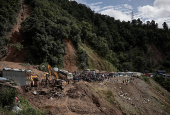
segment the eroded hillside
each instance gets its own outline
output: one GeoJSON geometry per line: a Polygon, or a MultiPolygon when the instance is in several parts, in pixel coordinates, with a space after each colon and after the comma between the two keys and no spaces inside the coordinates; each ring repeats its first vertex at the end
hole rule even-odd
{"type": "Polygon", "coordinates": [[[20,31],[21,27],[21,23],[31,14],[32,10],[32,8],[28,5],[24,4],[24,0],[22,0],[20,1],[21,5],[20,10],[17,17],[17,22],[13,27],[10,32],[8,36],[10,38],[10,42],[8,48],[8,52],[5,57],[1,59],[1,61],[5,61],[18,62],[24,62],[24,60],[27,54],[26,53],[26,47],[23,47],[24,40],[24,36],[21,35],[20,31]]]}
{"type": "MultiPolygon", "coordinates": [[[[13,63],[16,62],[23,62],[25,59],[25,55],[31,54],[29,61],[35,63],[42,63],[45,61],[58,67],[63,68],[70,71],[70,72],[79,71],[83,68],[97,69],[107,71],[116,71],[115,67],[113,67],[113,64],[121,66],[118,69],[129,69],[139,71],[146,69],[152,69],[147,66],[152,64],[148,57],[150,57],[160,56],[155,61],[156,64],[164,59],[162,55],[153,44],[151,47],[151,52],[152,56],[148,52],[148,44],[142,45],[147,42],[157,33],[150,34],[144,29],[136,28],[137,26],[132,24],[126,23],[128,28],[122,28],[125,30],[131,27],[131,31],[127,32],[130,35],[126,36],[126,32],[127,31],[120,31],[124,24],[119,21],[113,20],[113,18],[103,16],[103,19],[107,18],[107,23],[102,23],[105,26],[97,27],[98,23],[104,22],[99,14],[91,14],[100,17],[92,22],[96,23],[93,25],[87,22],[76,19],[76,16],[73,16],[64,10],[54,2],[46,0],[35,0],[32,4],[36,10],[34,10],[34,14],[22,24],[24,37],[20,33],[21,24],[30,14],[32,10],[30,7],[21,2],[21,12],[18,14],[17,23],[11,31],[10,38],[11,39],[10,44],[15,45],[9,48],[9,52],[6,57],[3,58],[0,63],[1,69],[5,62],[7,68],[26,69],[33,70],[32,74],[37,76],[40,81],[44,78],[45,72],[39,71],[39,65],[31,65],[28,63],[13,63]],[[27,47],[22,48],[26,36],[27,43],[26,41],[27,47]],[[67,37],[71,39],[63,40],[67,37]],[[79,51],[82,55],[78,55],[79,51]],[[26,52],[28,47],[29,52],[26,52]],[[114,22],[111,25],[110,22],[114,22]],[[116,51],[117,55],[114,55],[116,51]],[[143,65],[147,67],[145,69],[143,65]],[[141,32],[141,34],[137,33],[141,32]],[[146,36],[139,36],[144,35],[146,36]]],[[[151,79],[150,80],[150,85],[138,78],[131,80],[127,77],[115,78],[106,79],[102,82],[88,82],[81,80],[78,82],[71,81],[70,84],[67,84],[63,92],[57,92],[57,97],[48,93],[53,90],[51,87],[40,85],[28,92],[24,92],[21,88],[18,88],[19,96],[25,97],[34,108],[39,109],[47,110],[49,115],[50,114],[54,115],[59,114],[73,115],[77,114],[96,115],[122,115],[127,114],[158,115],[162,114],[166,115],[170,115],[170,93],[165,90],[151,79]],[[33,94],[34,91],[39,91],[42,90],[47,91],[44,93],[33,94]],[[131,83],[123,83],[123,81],[128,79],[131,83]]],[[[66,1],[69,4],[75,3],[66,1]]],[[[146,26],[138,25],[142,28],[146,26]]],[[[164,48],[168,49],[168,45],[164,48]]],[[[62,2],[61,6],[65,4],[62,2]]],[[[79,6],[85,8],[85,6],[79,6]]]]}
{"type": "MultiPolygon", "coordinates": [[[[82,80],[75,82],[75,83],[71,81],[64,89],[63,92],[58,92],[56,96],[49,95],[48,92],[53,89],[47,86],[43,86],[39,85],[37,88],[33,88],[31,91],[27,92],[19,88],[18,90],[19,96],[22,96],[26,98],[32,106],[38,109],[48,110],[48,113],[54,115],[58,114],[59,115],[65,114],[72,115],[78,114],[95,115],[121,115],[125,114],[129,115],[132,114],[151,115],[155,114],[156,115],[164,114],[165,115],[169,115],[170,111],[170,93],[164,89],[154,81],[150,78],[150,85],[138,78],[131,79],[128,77],[114,77],[109,79],[105,79],[103,82],[99,82],[95,81],[91,82],[82,81],[82,80]],[[36,91],[38,92],[40,89],[47,93],[39,93],[35,95],[33,92],[36,91]],[[129,83],[122,82],[129,79],[129,83]]],[[[0,65],[3,66],[3,63],[6,63],[6,67],[9,68],[28,69],[33,70],[34,75],[37,75],[39,80],[43,79],[45,73],[38,70],[39,68],[38,66],[26,64],[19,63],[5,62],[1,62],[0,65]]]]}
{"type": "Polygon", "coordinates": [[[115,67],[108,61],[96,53],[97,52],[93,50],[90,46],[85,44],[81,44],[82,48],[86,51],[88,55],[88,61],[90,70],[91,69],[99,69],[101,71],[117,71],[115,67]]]}

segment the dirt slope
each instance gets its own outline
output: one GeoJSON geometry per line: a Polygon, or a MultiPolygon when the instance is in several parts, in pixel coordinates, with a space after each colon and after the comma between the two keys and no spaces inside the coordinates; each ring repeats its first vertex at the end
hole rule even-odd
{"type": "MultiPolygon", "coordinates": [[[[81,46],[87,53],[89,57],[89,68],[92,69],[98,69],[102,71],[116,71],[116,70],[111,63],[110,63],[97,54],[90,48],[86,45],[85,44],[81,44],[81,46]]],[[[66,49],[66,55],[64,57],[64,69],[69,71],[72,72],[76,71],[80,72],[82,71],[79,64],[80,62],[78,61],[77,52],[72,43],[70,39],[64,39],[64,42],[67,44],[66,49]]]]}
{"type": "MultiPolygon", "coordinates": [[[[41,90],[48,92],[54,88],[42,86],[39,85],[37,88],[33,88],[31,92],[25,92],[19,88],[18,91],[20,96],[24,96],[29,102],[32,106],[38,109],[48,110],[49,114],[56,115],[76,115],[80,114],[87,115],[122,115],[126,114],[131,115],[131,114],[144,115],[159,115],[161,114],[166,115],[170,115],[170,93],[165,90],[160,86],[152,80],[151,80],[152,87],[140,79],[136,79],[128,84],[122,83],[122,80],[129,79],[123,77],[121,78],[114,78],[106,79],[102,82],[93,82],[89,83],[84,81],[82,81],[75,83],[71,82],[71,83],[67,85],[59,97],[53,97],[46,94],[39,94],[35,95],[32,93],[35,89],[36,91],[41,90]],[[158,91],[154,88],[158,86],[161,92],[158,91]]],[[[28,69],[33,71],[32,75],[37,75],[39,80],[43,79],[45,72],[40,71],[38,70],[39,66],[38,65],[34,65],[19,63],[13,63],[16,62],[24,62],[24,49],[18,51],[14,46],[9,50],[9,54],[0,62],[0,68],[3,68],[3,64],[6,63],[6,68],[28,69]],[[7,62],[12,61],[14,62],[7,62]]],[[[20,13],[18,14],[17,23],[11,31],[11,33],[9,36],[11,40],[11,43],[16,43],[18,42],[22,44],[24,38],[20,34],[19,30],[20,28],[20,24],[26,17],[30,15],[32,9],[27,6],[22,1],[22,5],[20,13]]],[[[65,39],[65,43],[67,44],[66,49],[66,55],[64,58],[65,66],[64,64],[65,69],[71,71],[69,72],[79,71],[79,69],[76,60],[76,51],[73,45],[69,39],[65,39]]],[[[90,50],[85,46],[81,46],[86,50],[89,55],[95,66],[101,70],[105,70],[109,69],[105,65],[100,58],[99,58],[90,50]]],[[[162,60],[160,52],[156,53],[160,56],[159,60],[162,60]]],[[[154,50],[154,47],[150,48],[154,50]]]]}
{"type": "MultiPolygon", "coordinates": [[[[168,92],[151,79],[151,86],[146,83],[142,80],[137,78],[132,81],[127,85],[121,81],[124,80],[131,79],[127,77],[121,77],[119,78],[114,78],[106,79],[102,82],[93,82],[89,83],[84,81],[76,82],[75,84],[72,82],[66,86],[60,96],[54,97],[47,94],[39,94],[35,95],[32,93],[35,89],[36,91],[43,90],[47,92],[53,89],[49,87],[39,85],[37,88],[33,88],[30,92],[25,92],[19,88],[19,95],[25,97],[29,102],[32,106],[38,109],[48,110],[49,114],[56,115],[76,115],[80,114],[89,115],[123,115],[125,114],[130,115],[134,114],[139,115],[168,115],[170,114],[170,93],[168,92]],[[158,86],[161,92],[158,91],[154,88],[158,86]]],[[[4,63],[6,63],[6,67],[11,68],[24,69],[28,69],[32,70],[34,75],[38,75],[40,81],[45,73],[38,70],[38,65],[32,65],[20,63],[9,62],[5,62],[0,62],[0,68],[2,68],[4,63]]]]}
{"type": "Polygon", "coordinates": [[[77,59],[78,61],[77,57],[76,53],[77,53],[76,49],[75,49],[73,44],[72,43],[70,39],[64,39],[64,42],[67,44],[66,49],[66,55],[64,57],[64,69],[69,71],[72,72],[77,71],[81,71],[78,65],[77,59]]]}
{"type": "MultiPolygon", "coordinates": [[[[113,84],[108,82],[107,86],[108,85],[116,95],[115,97],[124,112],[127,113],[133,114],[154,115],[166,114],[168,115],[170,112],[168,108],[170,108],[170,100],[167,98],[170,98],[168,92],[168,95],[164,95],[164,96],[158,92],[152,87],[154,87],[156,83],[153,81],[152,82],[152,86],[149,85],[144,82],[143,80],[139,79],[135,79],[135,80],[129,83],[128,85],[121,83],[113,85],[113,84]],[[168,103],[165,103],[165,99],[166,101],[168,103]]],[[[124,78],[119,78],[119,81],[122,82],[121,79],[126,79],[124,78]]],[[[166,90],[165,92],[167,92],[166,90]]]]}
{"type": "Polygon", "coordinates": [[[30,93],[32,92],[30,92],[23,94],[25,98],[27,98],[32,105],[37,108],[44,108],[50,111],[50,114],[57,115],[55,114],[62,115],[74,115],[78,114],[93,115],[104,115],[102,114],[112,115],[113,113],[112,114],[113,110],[116,115],[121,115],[122,113],[115,107],[110,108],[106,109],[107,107],[107,105],[104,100],[100,100],[99,96],[94,93],[91,89],[88,89],[91,87],[89,83],[83,82],[81,80],[81,82],[74,84],[70,84],[66,86],[63,92],[63,95],[65,96],[58,98],[48,98],[47,96],[43,95],[37,95],[35,96],[30,93]]]}
{"type": "Polygon", "coordinates": [[[105,60],[105,59],[100,56],[87,45],[83,44],[81,44],[82,48],[86,51],[89,57],[89,68],[92,69],[97,69],[101,71],[117,71],[115,67],[113,67],[113,65],[109,62],[105,60]]]}
{"type": "Polygon", "coordinates": [[[163,62],[164,57],[163,53],[159,50],[158,50],[154,44],[151,44],[150,48],[149,49],[150,53],[151,51],[151,59],[154,65],[155,64],[156,65],[160,63],[161,62],[163,62]]]}
{"type": "MultiPolygon", "coordinates": [[[[22,44],[24,41],[24,39],[22,35],[21,37],[20,31],[19,31],[21,27],[21,25],[20,25],[22,22],[23,21],[31,14],[32,10],[32,8],[25,4],[24,5],[24,0],[22,0],[21,3],[21,8],[20,12],[19,12],[17,17],[17,21],[16,25],[14,25],[12,29],[11,30],[11,31],[8,36],[10,39],[10,43],[13,44],[20,43],[22,46],[22,44]]],[[[14,46],[12,46],[12,47],[8,49],[8,53],[9,52],[3,59],[0,60],[2,61],[6,61],[19,62],[23,62],[24,60],[25,55],[25,51],[24,48],[20,50],[19,50],[14,46]]]]}

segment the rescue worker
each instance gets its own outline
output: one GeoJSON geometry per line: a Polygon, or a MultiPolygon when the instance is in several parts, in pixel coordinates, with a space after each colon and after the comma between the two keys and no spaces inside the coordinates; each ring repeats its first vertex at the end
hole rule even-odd
{"type": "Polygon", "coordinates": [[[47,73],[44,75],[46,80],[46,84],[47,86],[49,79],[48,81],[49,74],[47,73]]]}
{"type": "Polygon", "coordinates": [[[19,100],[16,96],[15,99],[15,106],[19,101],[19,100]]]}

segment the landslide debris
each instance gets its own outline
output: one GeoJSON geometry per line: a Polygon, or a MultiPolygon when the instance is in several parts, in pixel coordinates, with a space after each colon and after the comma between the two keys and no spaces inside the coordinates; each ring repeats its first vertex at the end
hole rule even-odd
{"type": "MultiPolygon", "coordinates": [[[[168,92],[151,79],[151,86],[142,80],[138,78],[136,78],[128,83],[121,82],[125,79],[131,79],[127,77],[122,77],[116,78],[112,77],[114,78],[106,79],[102,82],[97,81],[89,82],[84,81],[80,80],[79,82],[74,82],[72,81],[68,84],[66,86],[62,92],[54,91],[52,87],[48,87],[39,85],[37,88],[32,88],[32,91],[25,92],[20,88],[17,89],[19,95],[27,99],[32,106],[37,109],[41,109],[49,111],[48,114],[55,115],[57,114],[60,115],[64,114],[69,115],[81,114],[90,115],[120,115],[125,114],[129,115],[133,114],[148,115],[161,115],[159,114],[169,115],[170,111],[170,93],[168,92]],[[159,87],[162,93],[156,90],[155,87],[159,87]]],[[[4,63],[6,63],[6,67],[9,68],[25,69],[29,69],[33,71],[35,75],[37,75],[40,80],[44,78],[45,72],[39,71],[37,66],[33,65],[25,66],[26,64],[10,62],[0,62],[0,67],[2,68],[4,63]]]]}

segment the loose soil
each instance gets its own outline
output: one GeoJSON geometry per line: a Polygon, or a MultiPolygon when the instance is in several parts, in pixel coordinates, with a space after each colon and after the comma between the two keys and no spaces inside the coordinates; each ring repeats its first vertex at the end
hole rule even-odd
{"type": "Polygon", "coordinates": [[[164,57],[163,59],[164,56],[162,52],[158,49],[157,50],[156,46],[153,44],[152,43],[149,49],[151,56],[152,63],[156,65],[161,62],[163,62],[163,61],[164,57]]]}
{"type": "MultiPolygon", "coordinates": [[[[10,39],[10,44],[14,44],[19,43],[22,45],[23,45],[24,39],[23,35],[22,37],[20,31],[21,25],[20,25],[22,22],[23,21],[31,14],[32,10],[33,9],[29,6],[23,3],[25,2],[22,0],[21,3],[21,9],[19,13],[18,14],[16,26],[15,24],[12,29],[11,30],[11,31],[8,36],[10,39]]],[[[24,58],[26,54],[25,53],[25,49],[23,48],[20,50],[18,49],[14,46],[10,48],[9,47],[7,55],[3,58],[0,60],[3,61],[20,62],[24,62],[24,58]]]]}
{"type": "MultiPolygon", "coordinates": [[[[155,82],[151,79],[150,81],[152,85],[149,85],[142,80],[138,78],[136,78],[127,84],[121,81],[129,79],[127,80],[131,81],[129,77],[118,77],[114,78],[106,79],[102,82],[91,82],[81,81],[75,83],[71,81],[70,84],[67,84],[62,92],[57,92],[62,95],[55,97],[47,93],[54,88],[47,86],[43,86],[39,85],[38,87],[32,88],[32,90],[28,92],[23,92],[25,91],[18,87],[18,92],[19,96],[25,97],[34,108],[39,109],[47,110],[49,115],[76,115],[80,114],[89,115],[128,115],[136,114],[145,115],[159,115],[161,114],[166,115],[170,115],[170,93],[168,92],[155,82]],[[44,91],[37,94],[33,94],[34,91],[44,91]],[[161,92],[158,91],[154,88],[158,86],[161,92]],[[106,93],[106,92],[111,90],[112,94],[106,93]]],[[[6,63],[6,67],[9,68],[24,69],[28,69],[32,70],[34,75],[37,75],[39,80],[43,79],[45,72],[40,71],[38,65],[32,65],[20,63],[8,62],[4,61],[0,63],[0,68],[2,68],[4,63],[6,63]]]]}
{"type": "Polygon", "coordinates": [[[77,64],[79,63],[78,62],[77,59],[78,61],[77,57],[76,53],[77,53],[76,49],[75,49],[73,44],[72,43],[70,39],[64,39],[64,42],[67,44],[66,49],[66,55],[64,57],[64,69],[71,72],[78,71],[80,72],[81,71],[79,67],[81,66],[77,64]]]}
{"type": "Polygon", "coordinates": [[[96,68],[93,69],[99,68],[97,69],[101,70],[107,70],[104,66],[102,69],[103,62],[102,64],[102,60],[100,60],[100,58],[93,53],[91,49],[89,49],[86,45],[82,45],[83,48],[86,49],[87,52],[90,60],[93,61],[93,62],[96,67],[96,68]]]}
{"type": "Polygon", "coordinates": [[[89,61],[89,65],[90,69],[97,69],[101,71],[116,71],[116,69],[111,65],[113,64],[108,64],[111,62],[106,62],[105,59],[100,56],[87,45],[89,44],[81,44],[81,47],[87,52],[89,59],[88,57],[89,61]]]}
{"type": "MultiPolygon", "coordinates": [[[[39,109],[47,110],[49,115],[76,115],[80,114],[89,115],[130,115],[134,114],[141,115],[159,115],[161,114],[166,115],[170,115],[170,93],[168,92],[155,82],[151,79],[150,81],[152,85],[149,85],[142,80],[136,78],[129,83],[123,83],[122,80],[126,80],[131,78],[125,77],[118,78],[114,78],[106,79],[102,82],[91,82],[91,83],[83,81],[77,82],[75,83],[71,81],[70,84],[67,84],[62,92],[57,92],[61,95],[56,97],[53,95],[49,95],[48,92],[54,89],[48,86],[43,86],[39,85],[30,91],[26,92],[21,88],[17,88],[19,96],[25,97],[34,108],[39,109]],[[162,92],[157,91],[154,87],[158,87],[162,92]],[[41,93],[33,94],[34,90],[35,92],[41,91],[41,93]],[[111,92],[113,93],[106,93],[111,92]]],[[[9,53],[7,55],[0,63],[0,68],[3,68],[3,64],[5,63],[7,68],[24,69],[28,69],[33,71],[32,75],[37,75],[40,82],[44,77],[45,72],[39,71],[39,65],[32,65],[25,63],[14,63],[17,62],[23,62],[25,56],[24,49],[19,51],[15,47],[9,49],[9,53]],[[14,62],[8,62],[12,60],[14,62]]],[[[25,5],[22,0],[21,10],[17,19],[17,23],[11,31],[11,34],[9,34],[10,39],[11,39],[10,43],[16,43],[18,42],[22,44],[24,38],[21,36],[19,31],[20,27],[20,23],[29,16],[32,10],[29,6],[25,5]]],[[[65,43],[67,44],[66,49],[66,54],[64,58],[64,64],[65,69],[71,71],[69,72],[79,71],[79,69],[76,60],[76,51],[72,44],[70,40],[64,39],[65,43]]],[[[88,52],[91,57],[90,58],[94,61],[94,58],[98,58],[92,52],[88,52]]],[[[100,64],[100,59],[95,59],[98,61],[94,62],[97,66],[101,65],[100,64]]],[[[159,54],[159,60],[162,61],[161,54],[157,53],[154,55],[159,54]]]]}

